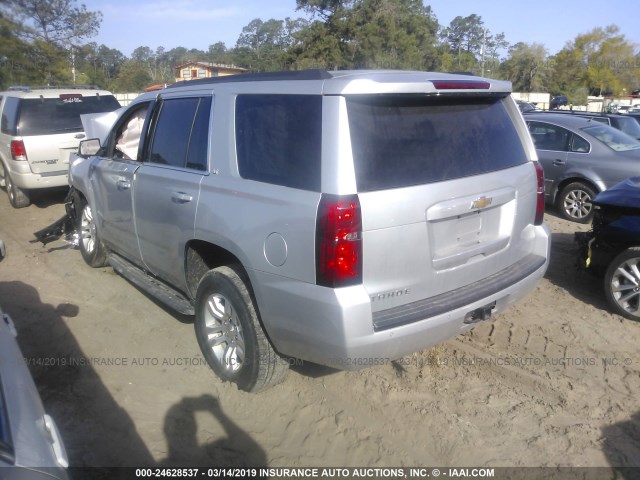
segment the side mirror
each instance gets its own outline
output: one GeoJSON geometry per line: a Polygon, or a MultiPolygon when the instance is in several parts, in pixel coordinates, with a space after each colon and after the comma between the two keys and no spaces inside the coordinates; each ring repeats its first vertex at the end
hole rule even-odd
{"type": "Polygon", "coordinates": [[[80,142],[78,151],[78,155],[85,158],[92,156],[97,154],[101,147],[99,139],[89,139],[80,142]]]}
{"type": "Polygon", "coordinates": [[[3,240],[0,240],[0,261],[2,261],[6,255],[6,248],[3,240]]]}

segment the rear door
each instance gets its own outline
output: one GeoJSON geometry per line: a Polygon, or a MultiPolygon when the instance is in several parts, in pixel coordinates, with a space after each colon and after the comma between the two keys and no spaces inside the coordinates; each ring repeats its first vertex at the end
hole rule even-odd
{"type": "Polygon", "coordinates": [[[547,123],[538,121],[528,121],[527,124],[537,152],[539,161],[543,168],[545,179],[545,192],[548,197],[553,196],[558,181],[562,179],[567,168],[568,154],[572,133],[568,130],[557,125],[547,123]]]}
{"type": "Polygon", "coordinates": [[[384,95],[347,97],[347,109],[357,188],[362,211],[363,249],[363,283],[371,298],[376,328],[385,328],[388,319],[377,325],[376,312],[423,299],[438,299],[432,305],[453,301],[452,292],[463,302],[472,302],[475,294],[500,289],[491,276],[504,274],[500,279],[507,279],[511,272],[528,275],[534,262],[540,268],[545,258],[531,259],[534,236],[525,233],[532,225],[536,208],[536,174],[525,150],[526,128],[514,103],[509,97],[476,96],[454,96],[384,95]]]}
{"type": "Polygon", "coordinates": [[[166,98],[161,101],[150,145],[145,155],[145,163],[136,173],[134,200],[136,215],[136,227],[143,261],[149,270],[169,283],[184,289],[185,285],[184,268],[185,243],[194,237],[194,226],[201,182],[208,169],[209,124],[212,101],[212,96],[197,97],[166,98]]]}

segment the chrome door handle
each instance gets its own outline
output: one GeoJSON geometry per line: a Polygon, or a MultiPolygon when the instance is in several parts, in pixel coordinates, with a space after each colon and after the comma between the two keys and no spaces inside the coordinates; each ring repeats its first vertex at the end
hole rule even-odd
{"type": "Polygon", "coordinates": [[[556,159],[553,161],[553,165],[556,166],[562,166],[566,164],[566,162],[562,160],[558,159],[556,159]]]}
{"type": "Polygon", "coordinates": [[[182,192],[173,192],[171,196],[173,202],[176,203],[187,203],[192,201],[193,197],[192,196],[182,192]]]}

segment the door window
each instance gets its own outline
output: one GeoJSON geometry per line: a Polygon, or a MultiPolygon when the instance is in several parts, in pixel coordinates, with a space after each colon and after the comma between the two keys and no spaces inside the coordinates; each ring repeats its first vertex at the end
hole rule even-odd
{"type": "Polygon", "coordinates": [[[206,170],[209,133],[209,122],[211,102],[211,97],[194,98],[181,98],[164,100],[161,106],[149,154],[149,162],[181,168],[187,168],[199,170],[206,170]]]}
{"type": "Polygon", "coordinates": [[[572,134],[570,131],[558,126],[541,122],[528,122],[529,131],[534,142],[536,149],[556,151],[568,151],[569,143],[572,134]]]}

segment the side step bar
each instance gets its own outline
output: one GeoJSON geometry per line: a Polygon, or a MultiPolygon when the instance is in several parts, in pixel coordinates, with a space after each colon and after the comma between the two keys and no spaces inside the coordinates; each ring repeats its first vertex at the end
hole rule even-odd
{"type": "Polygon", "coordinates": [[[124,258],[111,252],[108,257],[109,262],[115,271],[136,286],[172,309],[181,314],[191,316],[195,315],[195,310],[191,302],[186,296],[150,275],[124,258]]]}

